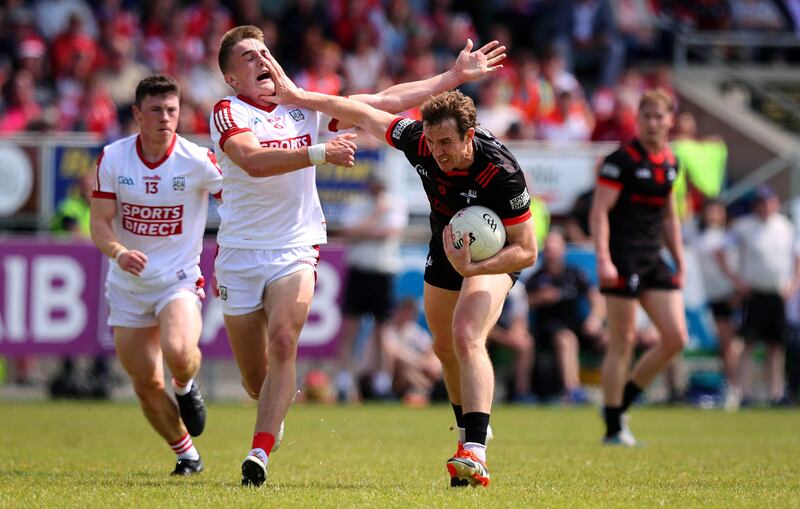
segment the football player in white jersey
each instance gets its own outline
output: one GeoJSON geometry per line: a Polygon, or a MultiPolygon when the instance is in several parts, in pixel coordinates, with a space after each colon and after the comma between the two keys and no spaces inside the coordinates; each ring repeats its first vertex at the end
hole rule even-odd
{"type": "Polygon", "coordinates": [[[121,363],[129,375],[146,417],[154,429],[165,439],[178,457],[173,475],[187,475],[200,472],[204,466],[191,438],[202,433],[206,418],[204,403],[194,378],[200,367],[201,355],[198,345],[201,329],[201,303],[204,282],[199,267],[209,196],[221,197],[222,177],[214,153],[177,135],[180,93],[177,83],[171,77],[156,75],[142,80],[137,86],[133,114],[139,126],[139,133],[105,146],[98,160],[96,185],[91,205],[91,235],[96,246],[112,260],[106,280],[106,294],[110,310],[108,322],[113,328],[116,350],[121,363]],[[177,405],[165,390],[163,367],[164,360],[172,373],[177,405]]]}
{"type": "MultiPolygon", "coordinates": [[[[216,261],[216,274],[228,336],[248,394],[259,401],[252,447],[242,466],[242,485],[260,486],[266,480],[268,456],[280,443],[284,419],[296,391],[296,357],[298,337],[308,315],[314,288],[318,245],[326,242],[325,222],[315,184],[315,165],[325,163],[353,167],[355,150],[354,134],[342,134],[323,144],[317,142],[321,114],[315,111],[290,105],[276,105],[264,99],[275,92],[267,66],[268,51],[260,28],[242,25],[227,32],[220,42],[219,62],[224,78],[237,94],[218,101],[211,116],[211,134],[224,176],[225,202],[220,209],[221,223],[218,239],[220,251],[216,261]]],[[[495,41],[471,53],[471,41],[449,71],[425,80],[397,85],[375,95],[357,95],[352,98],[393,113],[413,108],[430,96],[481,76],[505,57],[505,48],[495,41]]]]}

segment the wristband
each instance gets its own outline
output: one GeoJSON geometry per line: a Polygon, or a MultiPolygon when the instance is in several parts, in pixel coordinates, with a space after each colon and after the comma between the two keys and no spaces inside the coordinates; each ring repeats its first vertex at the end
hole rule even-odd
{"type": "Polygon", "coordinates": [[[308,147],[308,153],[310,161],[312,165],[317,165],[322,164],[326,162],[325,144],[316,144],[308,147]]]}
{"type": "Polygon", "coordinates": [[[113,256],[114,261],[118,263],[119,262],[119,258],[125,253],[129,251],[128,250],[124,248],[123,248],[119,250],[118,251],[114,257],[113,256]]]}

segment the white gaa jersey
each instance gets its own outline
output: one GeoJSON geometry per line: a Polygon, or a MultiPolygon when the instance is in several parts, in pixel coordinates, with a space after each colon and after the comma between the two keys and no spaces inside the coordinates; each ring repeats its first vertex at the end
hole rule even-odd
{"type": "Polygon", "coordinates": [[[326,225],[316,186],[316,170],[313,165],[280,175],[267,177],[251,177],[225,154],[225,143],[231,136],[248,131],[252,132],[263,147],[290,148],[306,147],[317,143],[321,113],[291,105],[260,106],[244,96],[226,96],[216,104],[210,119],[210,130],[215,149],[223,174],[224,202],[219,208],[221,222],[218,234],[218,244],[223,247],[247,249],[281,249],[322,244],[326,242],[326,225]]]}
{"type": "Polygon", "coordinates": [[[110,282],[132,290],[191,277],[196,279],[200,274],[198,268],[207,216],[209,193],[219,198],[221,194],[222,175],[213,152],[176,135],[163,159],[154,163],[146,162],[142,156],[140,136],[133,135],[105,146],[98,160],[96,186],[92,197],[117,200],[117,212],[112,223],[115,233],[126,248],[143,252],[148,258],[146,268],[139,277],[123,271],[117,263],[111,263],[108,276],[110,282]]]}

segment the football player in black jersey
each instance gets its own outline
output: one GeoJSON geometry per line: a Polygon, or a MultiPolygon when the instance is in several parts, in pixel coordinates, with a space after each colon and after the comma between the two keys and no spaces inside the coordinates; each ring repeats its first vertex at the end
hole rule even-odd
{"type": "MultiPolygon", "coordinates": [[[[487,334],[498,319],[506,296],[520,271],[535,262],[537,250],[529,196],[523,172],[509,150],[487,131],[477,126],[475,107],[472,100],[457,91],[446,92],[431,98],[421,106],[422,121],[399,117],[347,99],[303,91],[296,88],[272,58],[269,66],[277,93],[270,101],[295,104],[319,111],[348,123],[357,125],[403,152],[421,179],[431,206],[430,220],[432,236],[425,274],[424,297],[425,315],[434,339],[434,349],[444,368],[445,381],[461,433],[456,454],[446,463],[452,486],[490,484],[485,454],[494,378],[486,347],[487,334]],[[507,245],[495,256],[479,262],[472,261],[468,249],[456,249],[448,221],[457,211],[469,205],[482,205],[496,211],[506,228],[507,245]]],[[[486,66],[492,69],[492,62],[487,58],[486,66]]],[[[461,242],[470,241],[466,234],[461,242]]]]}
{"type": "Polygon", "coordinates": [[[684,256],[680,225],[672,190],[678,171],[677,163],[668,146],[668,134],[673,122],[674,99],[664,90],[652,90],[644,93],[640,102],[637,120],[639,137],[606,157],[599,171],[590,217],[591,228],[596,250],[598,275],[602,292],[606,296],[609,339],[602,370],[606,433],[603,442],[610,445],[636,446],[636,441],[627,426],[626,412],[634,400],[657,374],[662,372],[683,349],[688,339],[681,288],[684,272],[684,256]],[[628,374],[636,333],[635,327],[637,307],[640,303],[660,333],[660,342],[646,353],[628,374]],[[665,244],[672,257],[673,269],[662,258],[662,248],[665,244]]]}

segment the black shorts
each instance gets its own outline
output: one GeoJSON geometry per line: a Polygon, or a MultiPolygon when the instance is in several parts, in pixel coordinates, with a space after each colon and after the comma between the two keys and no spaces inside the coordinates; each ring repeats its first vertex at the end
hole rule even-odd
{"type": "Polygon", "coordinates": [[[774,344],[784,344],[786,340],[787,328],[785,309],[785,302],[782,296],[777,293],[753,291],[743,302],[743,314],[741,334],[747,341],[762,341],[774,344]]]}
{"type": "Polygon", "coordinates": [[[736,310],[729,299],[725,299],[721,300],[710,301],[708,304],[711,310],[713,316],[718,319],[729,319],[733,317],[736,310]]]}
{"type": "Polygon", "coordinates": [[[351,268],[348,273],[344,303],[344,313],[352,315],[372,314],[376,321],[383,322],[388,321],[393,305],[393,275],[389,274],[360,270],[362,269],[351,268]]]}
{"type": "MultiPolygon", "coordinates": [[[[453,267],[445,254],[444,249],[441,243],[430,242],[429,247],[429,251],[426,263],[424,275],[424,281],[432,286],[447,290],[456,291],[460,291],[463,278],[453,267]]],[[[512,281],[512,286],[518,279],[521,272],[508,273],[512,281]]]]}
{"type": "Polygon", "coordinates": [[[602,293],[621,297],[636,298],[643,292],[647,290],[676,290],[680,288],[674,272],[663,259],[659,248],[612,248],[610,253],[612,261],[618,272],[619,277],[617,286],[600,288],[602,293]]]}

